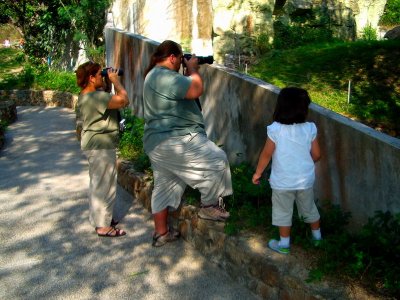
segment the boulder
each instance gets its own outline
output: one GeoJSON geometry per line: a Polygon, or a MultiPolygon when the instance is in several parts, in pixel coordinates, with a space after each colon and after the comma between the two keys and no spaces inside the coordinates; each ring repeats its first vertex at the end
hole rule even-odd
{"type": "Polygon", "coordinates": [[[400,26],[397,26],[387,32],[384,36],[384,38],[391,40],[398,39],[400,39],[400,26]]]}
{"type": "Polygon", "coordinates": [[[4,146],[5,140],[5,126],[16,121],[17,119],[17,111],[15,102],[10,100],[5,100],[7,101],[0,100],[0,149],[4,146]]]}
{"type": "Polygon", "coordinates": [[[17,119],[17,111],[15,102],[11,100],[6,100],[8,101],[0,101],[0,120],[5,122],[8,124],[15,122],[17,119]]]}

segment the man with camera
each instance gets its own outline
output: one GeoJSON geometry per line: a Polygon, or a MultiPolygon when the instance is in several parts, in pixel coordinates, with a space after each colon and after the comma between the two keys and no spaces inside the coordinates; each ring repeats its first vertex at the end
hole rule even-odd
{"type": "Polygon", "coordinates": [[[153,217],[155,228],[152,245],[158,247],[178,239],[180,233],[168,225],[168,214],[179,207],[181,199],[187,185],[199,190],[201,197],[201,207],[198,214],[200,218],[216,221],[224,221],[229,217],[229,213],[225,210],[222,197],[232,194],[231,174],[228,161],[225,152],[207,138],[202,114],[195,100],[203,94],[203,80],[198,72],[199,66],[198,58],[194,55],[188,59],[183,56],[181,46],[173,41],[167,40],[160,44],[151,57],[150,63],[145,72],[144,93],[144,115],[145,123],[143,143],[145,151],[150,158],[154,177],[154,187],[151,201],[153,217]],[[187,72],[183,75],[178,73],[183,62],[187,72]]]}
{"type": "Polygon", "coordinates": [[[76,72],[77,83],[81,90],[78,99],[78,109],[79,115],[82,120],[81,148],[88,160],[89,164],[90,187],[89,188],[89,218],[91,223],[95,228],[96,233],[102,237],[119,237],[127,234],[124,230],[117,228],[119,212],[114,211],[114,207],[116,200],[117,177],[116,164],[116,149],[119,137],[118,109],[125,107],[129,104],[127,92],[120,82],[118,76],[120,71],[111,68],[102,71],[101,66],[97,63],[90,61],[79,66],[76,72]],[[105,81],[114,84],[115,95],[111,95],[105,85],[105,81]]]}

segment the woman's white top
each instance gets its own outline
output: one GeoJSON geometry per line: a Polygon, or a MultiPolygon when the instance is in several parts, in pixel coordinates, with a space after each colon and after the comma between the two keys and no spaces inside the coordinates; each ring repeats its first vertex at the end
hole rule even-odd
{"type": "Polygon", "coordinates": [[[307,189],[313,186],[315,178],[315,165],[310,153],[312,141],[317,137],[317,129],[314,123],[308,122],[298,124],[286,125],[274,121],[271,125],[267,126],[267,132],[268,136],[275,144],[275,150],[272,156],[272,163],[270,181],[271,189],[288,190],[294,190],[307,189]]]}

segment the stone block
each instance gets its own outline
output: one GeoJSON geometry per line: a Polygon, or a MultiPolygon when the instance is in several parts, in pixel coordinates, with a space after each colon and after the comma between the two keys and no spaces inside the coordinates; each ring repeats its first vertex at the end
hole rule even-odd
{"type": "Polygon", "coordinates": [[[196,206],[188,205],[183,205],[180,210],[179,217],[179,218],[184,219],[188,219],[190,220],[197,217],[198,208],[194,207],[196,206]]]}
{"type": "Polygon", "coordinates": [[[270,286],[279,286],[281,279],[280,272],[277,266],[270,262],[268,259],[260,257],[252,257],[251,261],[249,264],[249,273],[264,283],[270,286]]]}
{"type": "Polygon", "coordinates": [[[262,282],[258,282],[256,287],[254,290],[256,294],[261,296],[263,300],[264,299],[281,299],[278,297],[279,291],[278,287],[270,286],[262,282]]]}
{"type": "Polygon", "coordinates": [[[17,111],[15,102],[11,100],[5,100],[7,101],[0,100],[0,119],[1,121],[5,121],[8,124],[15,122],[17,119],[17,111]]]}
{"type": "Polygon", "coordinates": [[[66,92],[55,91],[49,90],[2,90],[0,93],[0,97],[9,99],[14,101],[17,106],[25,106],[29,105],[36,106],[48,106],[52,107],[56,106],[60,106],[75,109],[78,97],[79,96],[66,92]]]}
{"type": "Polygon", "coordinates": [[[232,239],[227,239],[225,249],[225,254],[227,259],[234,264],[241,266],[249,266],[250,258],[247,252],[242,250],[244,249],[239,246],[238,240],[234,238],[230,238],[232,239]]]}
{"type": "Polygon", "coordinates": [[[180,232],[183,238],[187,241],[191,241],[193,238],[193,233],[191,225],[191,222],[188,220],[184,220],[179,222],[178,229],[180,232]]]}

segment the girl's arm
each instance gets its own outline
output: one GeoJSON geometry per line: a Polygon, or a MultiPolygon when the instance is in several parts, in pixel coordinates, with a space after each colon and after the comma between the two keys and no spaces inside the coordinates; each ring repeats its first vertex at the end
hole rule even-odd
{"type": "Polygon", "coordinates": [[[316,138],[312,141],[311,148],[311,152],[310,150],[311,156],[312,158],[314,162],[315,162],[319,161],[321,157],[320,148],[317,138],[316,138]]]}
{"type": "Polygon", "coordinates": [[[257,167],[255,173],[253,174],[252,181],[255,184],[259,184],[260,180],[261,177],[263,172],[268,165],[271,159],[273,153],[275,149],[275,143],[269,138],[267,138],[267,140],[261,153],[259,159],[257,167]]]}

